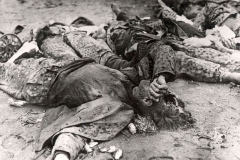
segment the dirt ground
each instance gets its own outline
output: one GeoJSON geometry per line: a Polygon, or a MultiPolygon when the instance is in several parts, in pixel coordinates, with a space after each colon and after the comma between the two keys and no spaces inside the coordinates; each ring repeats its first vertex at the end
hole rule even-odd
{"type": "MultiPolygon", "coordinates": [[[[155,159],[176,160],[240,160],[240,121],[239,117],[240,111],[240,87],[231,88],[229,84],[210,84],[195,82],[187,80],[177,80],[169,84],[171,90],[177,94],[186,102],[186,107],[197,120],[194,128],[185,131],[181,130],[175,131],[162,131],[155,135],[147,136],[137,134],[129,136],[121,134],[111,141],[100,145],[108,146],[113,145],[123,149],[123,160],[142,160],[155,159]]],[[[141,17],[150,15],[150,9],[149,5],[153,5],[153,0],[57,0],[0,0],[0,31],[7,33],[11,32],[15,26],[19,24],[25,26],[24,32],[20,34],[21,38],[25,37],[28,32],[32,29],[51,20],[62,22],[69,24],[79,16],[84,16],[92,20],[97,25],[104,23],[113,18],[113,15],[110,8],[110,3],[114,2],[120,4],[120,6],[132,16],[137,15],[141,17]]],[[[1,112],[0,121],[0,160],[28,160],[33,155],[34,147],[34,140],[38,132],[41,118],[44,113],[44,107],[32,106],[27,106],[20,108],[9,106],[8,101],[9,97],[4,93],[0,92],[0,99],[1,103],[0,108],[1,112]]]]}

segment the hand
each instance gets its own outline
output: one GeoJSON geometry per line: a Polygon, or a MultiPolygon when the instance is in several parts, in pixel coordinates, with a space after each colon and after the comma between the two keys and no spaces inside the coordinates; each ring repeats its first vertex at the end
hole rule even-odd
{"type": "Polygon", "coordinates": [[[209,39],[203,38],[197,38],[193,37],[191,38],[185,39],[183,42],[184,45],[187,46],[195,47],[199,48],[204,47],[209,47],[213,44],[212,43],[209,39]]]}
{"type": "Polygon", "coordinates": [[[154,79],[154,80],[150,85],[149,91],[149,95],[150,99],[156,102],[158,102],[160,97],[164,95],[164,93],[165,95],[168,89],[168,85],[167,87],[166,81],[164,76],[160,75],[158,78],[154,79]]]}
{"type": "Polygon", "coordinates": [[[107,33],[105,29],[103,28],[107,26],[105,24],[101,24],[98,28],[98,30],[94,32],[94,34],[92,36],[93,38],[98,39],[103,39],[107,37],[107,33]]]}
{"type": "Polygon", "coordinates": [[[221,38],[222,42],[222,44],[226,47],[230,49],[232,49],[236,50],[236,44],[234,40],[235,39],[227,39],[221,38]]]}
{"type": "Polygon", "coordinates": [[[165,20],[166,19],[176,20],[176,13],[167,9],[162,12],[162,16],[165,20]]]}

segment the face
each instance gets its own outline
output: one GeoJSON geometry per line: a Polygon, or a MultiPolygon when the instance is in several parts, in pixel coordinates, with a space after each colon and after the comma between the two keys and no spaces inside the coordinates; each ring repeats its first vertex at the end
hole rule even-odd
{"type": "Polygon", "coordinates": [[[165,94],[162,98],[160,98],[159,102],[154,102],[149,98],[148,94],[148,90],[150,86],[150,81],[146,81],[144,80],[140,82],[139,86],[134,88],[133,94],[135,98],[135,100],[137,104],[137,108],[143,116],[144,115],[149,115],[153,120],[159,129],[165,129],[169,130],[176,129],[181,125],[190,124],[194,123],[195,121],[191,116],[190,112],[185,111],[184,107],[184,103],[181,100],[177,99],[175,95],[169,92],[166,96],[165,94]]]}
{"type": "Polygon", "coordinates": [[[135,100],[137,104],[137,108],[141,113],[142,114],[149,115],[153,115],[156,111],[157,110],[161,108],[164,104],[164,103],[163,99],[160,99],[159,102],[155,102],[150,99],[148,93],[148,92],[150,85],[150,81],[142,80],[139,85],[139,86],[134,88],[133,93],[135,100]]]}
{"type": "Polygon", "coordinates": [[[200,11],[202,10],[203,6],[202,6],[198,4],[192,4],[188,5],[185,9],[183,13],[184,16],[186,16],[186,18],[191,19],[195,18],[200,11]]]}

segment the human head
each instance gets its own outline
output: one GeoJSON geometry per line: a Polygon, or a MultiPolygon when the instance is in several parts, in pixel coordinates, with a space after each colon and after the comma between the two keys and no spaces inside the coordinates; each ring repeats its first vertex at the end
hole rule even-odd
{"type": "Polygon", "coordinates": [[[107,37],[107,32],[106,32],[108,28],[109,27],[105,24],[101,24],[98,28],[97,32],[96,30],[95,33],[93,33],[92,37],[96,39],[101,39],[99,38],[103,39],[107,37]]]}
{"type": "Polygon", "coordinates": [[[136,105],[137,103],[137,108],[142,115],[147,115],[151,117],[159,129],[165,129],[169,130],[176,129],[180,126],[181,126],[194,123],[195,121],[191,116],[190,112],[187,112],[184,108],[184,104],[181,100],[176,97],[176,95],[170,92],[165,95],[157,102],[152,101],[149,97],[148,92],[150,85],[150,81],[144,80],[142,80],[139,85],[133,89],[133,95],[135,99],[136,105]]]}

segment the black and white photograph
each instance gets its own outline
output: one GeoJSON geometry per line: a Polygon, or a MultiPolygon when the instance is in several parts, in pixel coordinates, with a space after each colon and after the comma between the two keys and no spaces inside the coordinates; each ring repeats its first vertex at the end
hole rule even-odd
{"type": "Polygon", "coordinates": [[[240,160],[240,0],[0,0],[0,160],[240,160]]]}

